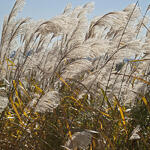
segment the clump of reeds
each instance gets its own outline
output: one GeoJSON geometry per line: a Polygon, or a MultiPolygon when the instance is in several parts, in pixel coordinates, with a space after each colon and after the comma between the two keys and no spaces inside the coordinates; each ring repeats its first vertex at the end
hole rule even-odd
{"type": "Polygon", "coordinates": [[[150,57],[149,52],[150,36],[148,15],[149,7],[147,9],[144,16],[143,16],[137,3],[130,5],[121,11],[115,12],[111,12],[100,17],[96,17],[89,21],[87,15],[94,7],[94,3],[88,3],[85,5],[72,9],[71,4],[67,5],[63,13],[51,19],[35,21],[30,18],[16,18],[16,16],[24,4],[24,0],[16,0],[16,1],[9,15],[4,18],[0,44],[0,129],[1,133],[0,140],[0,149],[58,149],[106,149],[147,149],[150,145],[150,130],[149,125],[150,121],[149,84],[149,71],[150,57]]]}

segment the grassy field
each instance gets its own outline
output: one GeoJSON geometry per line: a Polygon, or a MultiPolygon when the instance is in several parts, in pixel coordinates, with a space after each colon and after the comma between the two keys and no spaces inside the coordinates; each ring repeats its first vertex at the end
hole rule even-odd
{"type": "Polygon", "coordinates": [[[3,26],[1,34],[0,47],[0,150],[7,150],[85,150],[146,150],[150,149],[150,98],[149,89],[150,81],[149,77],[150,73],[150,40],[149,19],[148,14],[150,7],[149,5],[143,17],[138,3],[127,6],[124,10],[116,12],[110,12],[104,16],[96,17],[91,20],[87,19],[87,14],[91,12],[94,7],[94,3],[88,3],[82,6],[72,9],[71,5],[66,6],[63,13],[49,20],[43,20],[35,21],[29,18],[18,18],[17,15],[24,5],[24,0],[16,0],[14,5],[8,16],[4,18],[3,26]]]}

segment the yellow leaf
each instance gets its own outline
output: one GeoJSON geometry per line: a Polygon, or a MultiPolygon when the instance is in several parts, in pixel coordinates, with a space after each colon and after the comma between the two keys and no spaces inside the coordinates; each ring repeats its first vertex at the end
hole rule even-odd
{"type": "Polygon", "coordinates": [[[39,118],[39,114],[35,112],[33,116],[30,117],[34,120],[35,120],[39,118]]]}
{"type": "Polygon", "coordinates": [[[28,114],[24,111],[23,113],[25,117],[29,118],[28,114]]]}
{"type": "Polygon", "coordinates": [[[22,135],[22,131],[18,130],[17,131],[17,135],[22,135]]]}
{"type": "Polygon", "coordinates": [[[142,78],[130,75],[123,74],[119,73],[114,73],[118,75],[123,75],[129,77],[131,77],[144,83],[148,85],[150,85],[150,82],[143,79],[142,78]]]}
{"type": "Polygon", "coordinates": [[[70,130],[70,128],[68,122],[66,122],[66,126],[69,131],[68,132],[70,139],[72,139],[72,134],[70,130]]]}
{"type": "MultiPolygon", "coordinates": [[[[5,58],[7,63],[8,68],[9,70],[12,65],[12,67],[15,66],[14,62],[7,58],[5,58]]],[[[15,68],[11,68],[11,70],[17,69],[15,68]]]]}
{"type": "Polygon", "coordinates": [[[63,78],[57,73],[55,74],[58,76],[59,80],[63,82],[70,90],[71,88],[63,78]]]}
{"type": "Polygon", "coordinates": [[[22,125],[23,123],[17,109],[14,104],[13,99],[11,94],[9,98],[11,103],[11,104],[19,120],[22,125]]]}
{"type": "Polygon", "coordinates": [[[76,102],[79,106],[83,107],[83,106],[80,101],[80,100],[75,99],[73,96],[65,96],[64,99],[66,98],[70,98],[76,102]]]}
{"type": "Polygon", "coordinates": [[[11,112],[8,112],[8,115],[7,113],[5,114],[10,121],[14,121],[13,113],[12,115],[11,112]]]}
{"type": "Polygon", "coordinates": [[[6,59],[8,66],[15,66],[14,62],[9,59],[6,58],[6,59]],[[10,62],[11,65],[9,65],[10,62]]]}
{"type": "Polygon", "coordinates": [[[112,117],[108,114],[101,111],[98,111],[103,115],[111,118],[112,117]]]}
{"type": "Polygon", "coordinates": [[[35,86],[37,93],[43,93],[43,90],[35,84],[34,86],[35,86]]]}
{"type": "Polygon", "coordinates": [[[122,126],[121,120],[119,120],[118,123],[119,126],[122,126]]]}
{"type": "Polygon", "coordinates": [[[124,125],[127,124],[125,122],[125,118],[121,107],[120,105],[119,108],[122,120],[124,125]]]}
{"type": "Polygon", "coordinates": [[[119,108],[120,113],[124,127],[126,133],[127,133],[126,126],[126,124],[124,115],[123,110],[119,103],[118,98],[117,100],[116,96],[114,96],[116,101],[119,108]]]}
{"type": "Polygon", "coordinates": [[[90,146],[90,150],[93,150],[92,145],[91,143],[90,146]]]}
{"type": "Polygon", "coordinates": [[[15,102],[13,103],[17,106],[18,109],[20,106],[17,102],[15,102]]]}
{"type": "Polygon", "coordinates": [[[36,132],[33,133],[36,135],[38,135],[38,133],[36,132]]]}
{"type": "Polygon", "coordinates": [[[11,136],[17,138],[17,136],[12,133],[11,132],[11,136]]]}
{"type": "Polygon", "coordinates": [[[146,105],[147,107],[148,103],[145,97],[142,97],[142,99],[145,105],[146,105]]]}
{"type": "Polygon", "coordinates": [[[95,150],[96,144],[94,138],[92,141],[93,147],[95,150]]]}
{"type": "Polygon", "coordinates": [[[130,62],[138,62],[150,60],[150,59],[137,59],[133,60],[128,61],[130,62]]]}
{"type": "Polygon", "coordinates": [[[16,96],[18,100],[19,105],[18,108],[20,105],[21,110],[22,108],[23,103],[19,96],[17,89],[15,80],[13,80],[13,84],[15,91],[16,96]]]}
{"type": "Polygon", "coordinates": [[[103,130],[103,126],[100,120],[99,121],[101,130],[102,128],[103,130]]]}
{"type": "Polygon", "coordinates": [[[116,136],[113,136],[114,141],[116,141],[116,136]]]}
{"type": "Polygon", "coordinates": [[[150,104],[149,106],[148,102],[145,97],[142,97],[142,99],[148,110],[150,111],[150,104]]]}
{"type": "Polygon", "coordinates": [[[83,107],[83,106],[80,101],[76,99],[72,96],[70,98],[74,100],[76,102],[82,107],[83,107]]]}

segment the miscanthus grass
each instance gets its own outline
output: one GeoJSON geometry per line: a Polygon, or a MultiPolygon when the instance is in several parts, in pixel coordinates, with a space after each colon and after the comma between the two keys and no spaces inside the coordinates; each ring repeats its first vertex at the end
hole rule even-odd
{"type": "Polygon", "coordinates": [[[149,149],[150,145],[150,101],[149,88],[150,82],[149,78],[150,72],[150,45],[149,14],[150,5],[143,16],[138,2],[130,5],[124,9],[116,12],[110,12],[104,15],[88,20],[87,14],[93,10],[94,4],[90,3],[74,8],[69,3],[60,15],[46,20],[35,21],[30,18],[20,18],[16,17],[18,13],[22,8],[24,4],[24,0],[16,0],[16,1],[9,15],[4,18],[0,43],[0,149],[16,149],[20,150],[29,149],[44,150],[49,149],[53,150],[70,149],[68,150],[83,149],[97,150],[104,149],[149,149]]]}

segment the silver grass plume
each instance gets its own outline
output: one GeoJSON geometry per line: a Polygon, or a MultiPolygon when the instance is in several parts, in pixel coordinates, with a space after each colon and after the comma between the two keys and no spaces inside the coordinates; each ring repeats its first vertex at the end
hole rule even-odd
{"type": "MultiPolygon", "coordinates": [[[[9,57],[7,56],[9,55],[11,50],[17,47],[18,47],[17,38],[18,35],[22,33],[21,29],[22,30],[24,26],[24,24],[29,20],[27,19],[20,19],[18,20],[15,18],[18,12],[22,10],[24,4],[24,0],[16,0],[16,1],[9,15],[4,18],[4,19],[1,36],[0,47],[0,55],[1,61],[0,65],[1,71],[0,70],[1,75],[0,80],[10,81],[9,80],[9,75],[11,71],[12,70],[8,70],[7,63],[6,65],[5,57],[9,57]]],[[[0,113],[4,110],[8,103],[8,98],[6,93],[8,85],[5,85],[7,86],[3,89],[0,89],[0,113]],[[6,94],[3,94],[4,93],[6,94]]]]}
{"type": "Polygon", "coordinates": [[[38,98],[35,98],[30,102],[29,107],[33,107],[36,113],[37,112],[43,113],[48,112],[53,112],[53,108],[54,109],[59,105],[60,101],[60,97],[58,92],[56,91],[50,91],[48,92],[40,98],[36,97],[38,98]]]}
{"type": "Polygon", "coordinates": [[[6,92],[6,88],[5,87],[1,87],[0,90],[0,115],[2,113],[7,106],[8,102],[9,102],[8,97],[6,92]]]}
{"type": "Polygon", "coordinates": [[[130,138],[128,139],[131,140],[135,140],[140,139],[140,135],[139,137],[138,133],[141,129],[140,130],[140,125],[137,125],[135,129],[133,130],[130,138]]]}
{"type": "Polygon", "coordinates": [[[92,134],[90,132],[86,131],[81,131],[83,132],[75,132],[72,136],[72,138],[67,141],[64,147],[65,148],[69,149],[67,150],[72,150],[80,148],[78,149],[87,149],[89,146],[91,142],[92,138],[92,134]]]}

